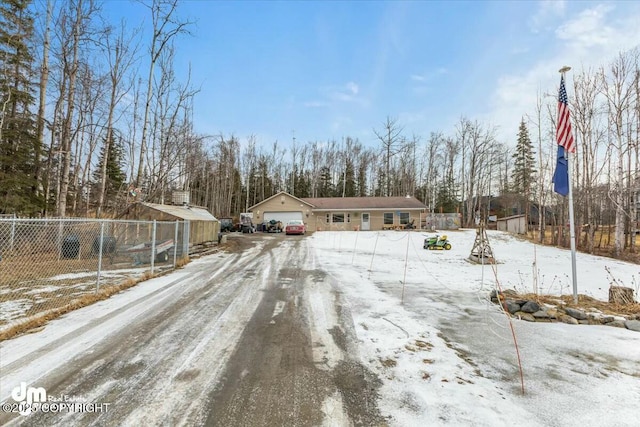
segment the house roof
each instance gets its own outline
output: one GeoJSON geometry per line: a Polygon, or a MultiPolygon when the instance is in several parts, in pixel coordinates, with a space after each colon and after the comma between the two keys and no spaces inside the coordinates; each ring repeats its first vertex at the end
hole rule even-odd
{"type": "Polygon", "coordinates": [[[287,196],[310,206],[310,207],[314,207],[308,202],[304,200],[308,200],[306,199],[301,199],[294,196],[284,191],[280,191],[272,196],[254,205],[249,208],[249,211],[253,211],[256,207],[266,202],[282,195],[286,195],[287,196]]]}
{"type": "Polygon", "coordinates": [[[405,197],[340,197],[318,198],[304,198],[302,200],[313,206],[314,210],[361,210],[366,209],[371,210],[394,209],[392,210],[403,209],[425,209],[428,207],[415,198],[409,196],[405,197]]]}
{"type": "Polygon", "coordinates": [[[141,202],[141,205],[163,212],[182,219],[193,221],[201,221],[205,220],[212,221],[218,221],[206,208],[193,206],[175,205],[167,205],[141,202]]]}

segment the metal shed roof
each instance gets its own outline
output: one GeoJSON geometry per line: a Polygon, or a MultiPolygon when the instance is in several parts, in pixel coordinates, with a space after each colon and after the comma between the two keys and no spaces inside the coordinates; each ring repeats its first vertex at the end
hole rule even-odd
{"type": "Polygon", "coordinates": [[[143,202],[141,204],[149,208],[157,210],[171,215],[181,219],[192,221],[219,221],[205,208],[201,207],[178,205],[168,205],[149,203],[143,202]]]}

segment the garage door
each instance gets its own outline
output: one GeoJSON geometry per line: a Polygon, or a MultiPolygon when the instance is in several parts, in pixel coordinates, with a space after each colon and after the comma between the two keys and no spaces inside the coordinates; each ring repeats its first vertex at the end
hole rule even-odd
{"type": "Polygon", "coordinates": [[[272,220],[281,221],[284,225],[290,220],[303,220],[303,215],[301,211],[291,211],[287,212],[265,212],[263,216],[264,222],[268,222],[272,220]]]}

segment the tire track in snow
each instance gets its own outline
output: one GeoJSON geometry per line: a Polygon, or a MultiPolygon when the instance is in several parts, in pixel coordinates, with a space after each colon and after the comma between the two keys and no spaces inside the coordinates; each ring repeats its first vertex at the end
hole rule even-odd
{"type": "MultiPolygon", "coordinates": [[[[206,257],[212,262],[197,262],[186,267],[187,275],[160,290],[143,296],[32,351],[29,357],[13,362],[10,367],[15,377],[22,378],[40,364],[50,364],[46,369],[40,367],[33,383],[45,387],[50,395],[84,396],[90,402],[110,402],[108,414],[72,414],[65,417],[58,414],[36,414],[29,417],[29,425],[134,425],[166,423],[176,424],[185,418],[186,410],[195,415],[204,411],[192,408],[195,400],[213,386],[244,325],[261,299],[260,286],[270,271],[261,269],[260,246],[243,255],[206,257]],[[260,279],[246,272],[262,270],[260,279]]],[[[70,314],[81,316],[84,309],[70,314]]],[[[16,424],[27,420],[18,418],[16,424]]]]}

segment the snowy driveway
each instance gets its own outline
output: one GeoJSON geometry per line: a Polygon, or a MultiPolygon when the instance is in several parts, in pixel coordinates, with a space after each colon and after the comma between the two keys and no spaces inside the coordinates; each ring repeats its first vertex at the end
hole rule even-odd
{"type": "MultiPolygon", "coordinates": [[[[640,334],[621,328],[514,322],[523,364],[526,393],[522,395],[513,342],[506,318],[484,299],[493,285],[490,270],[465,262],[474,238],[473,230],[451,233],[452,251],[435,252],[421,250],[422,232],[325,232],[303,237],[272,235],[235,235],[230,241],[237,249],[198,259],[177,272],[145,282],[112,298],[68,314],[50,323],[43,331],[0,343],[0,400],[12,403],[11,391],[21,383],[42,388],[54,399],[69,399],[102,406],[102,410],[88,413],[37,413],[26,416],[0,415],[0,424],[39,426],[121,425],[126,426],[318,426],[450,426],[635,426],[640,412],[640,334]]],[[[527,288],[533,248],[529,244],[498,233],[492,237],[502,284],[507,287],[527,288]]],[[[635,279],[639,266],[581,254],[578,262],[590,271],[580,286],[596,296],[604,280],[594,277],[607,266],[617,278],[635,279]]],[[[566,256],[566,251],[541,246],[537,251],[540,282],[547,290],[561,282],[563,265],[552,261],[566,256]]]]}
{"type": "Polygon", "coordinates": [[[348,425],[350,417],[368,425],[379,424],[382,419],[376,409],[375,381],[348,351],[353,332],[350,316],[340,310],[340,300],[322,271],[315,270],[313,253],[304,238],[263,235],[240,235],[231,240],[241,246],[236,252],[213,255],[194,261],[178,272],[146,282],[110,299],[71,313],[49,324],[44,331],[2,343],[0,348],[1,400],[12,402],[10,392],[21,383],[46,389],[49,398],[75,400],[96,404],[100,410],[92,413],[39,413],[11,418],[5,413],[0,414],[0,423],[50,426],[93,425],[319,425],[348,425]]]}

